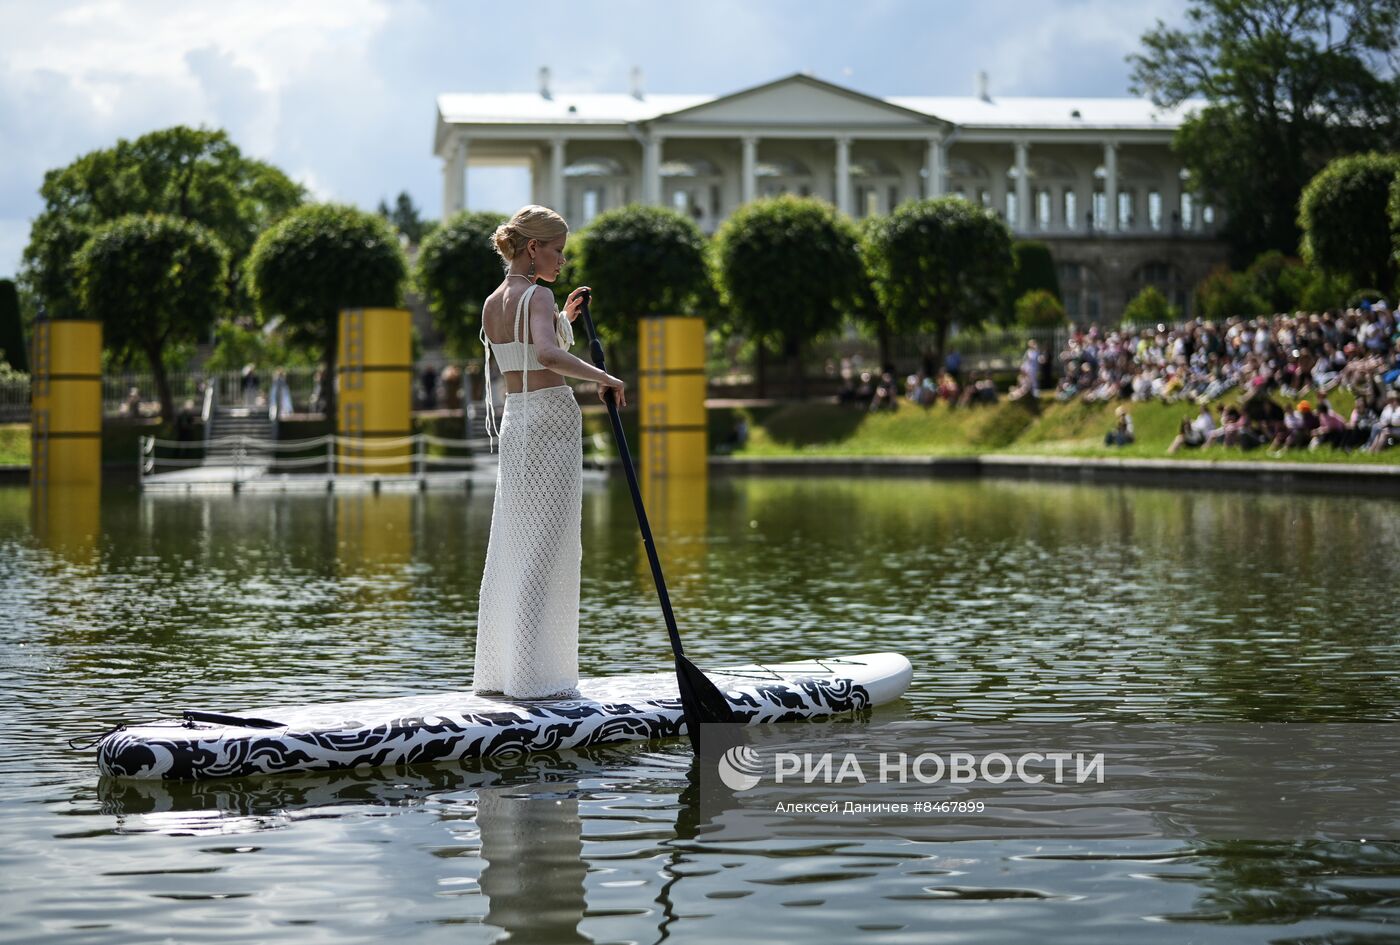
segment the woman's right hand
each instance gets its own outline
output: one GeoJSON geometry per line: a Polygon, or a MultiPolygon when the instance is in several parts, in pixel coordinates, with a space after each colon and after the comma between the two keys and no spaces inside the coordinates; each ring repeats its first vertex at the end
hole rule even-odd
{"type": "Polygon", "coordinates": [[[625,383],[620,379],[609,374],[597,384],[600,401],[607,403],[607,393],[610,391],[614,392],[617,406],[621,408],[626,406],[626,400],[625,383]]]}

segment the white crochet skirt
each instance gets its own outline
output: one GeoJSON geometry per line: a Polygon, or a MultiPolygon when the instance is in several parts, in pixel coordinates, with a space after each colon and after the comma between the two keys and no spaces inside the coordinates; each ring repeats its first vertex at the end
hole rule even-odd
{"type": "Polygon", "coordinates": [[[500,430],[499,466],[485,566],[480,593],[473,689],[478,692],[499,692],[514,698],[540,698],[572,692],[578,681],[578,633],[581,550],[581,412],[572,390],[564,385],[507,395],[500,430]]]}

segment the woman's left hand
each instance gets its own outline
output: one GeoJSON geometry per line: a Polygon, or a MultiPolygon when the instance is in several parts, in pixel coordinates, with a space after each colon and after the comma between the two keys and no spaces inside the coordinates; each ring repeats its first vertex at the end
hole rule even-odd
{"type": "Polygon", "coordinates": [[[588,286],[580,286],[571,292],[566,301],[564,311],[570,322],[575,321],[579,315],[581,311],[583,293],[592,291],[588,286]]]}

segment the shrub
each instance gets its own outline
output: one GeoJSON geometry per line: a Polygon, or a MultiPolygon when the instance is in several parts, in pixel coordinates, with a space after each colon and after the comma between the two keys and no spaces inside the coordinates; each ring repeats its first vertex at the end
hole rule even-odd
{"type": "Polygon", "coordinates": [[[1126,306],[1123,313],[1123,322],[1132,324],[1147,323],[1165,323],[1174,321],[1180,317],[1180,310],[1169,302],[1165,296],[1156,286],[1147,285],[1126,306]]]}
{"type": "Polygon", "coordinates": [[[1019,324],[1029,328],[1053,328],[1066,322],[1066,312],[1058,298],[1048,290],[1039,289],[1027,292],[1019,297],[1015,305],[1016,320],[1019,324]]]}
{"type": "Polygon", "coordinates": [[[1057,299],[1061,298],[1058,277],[1049,246],[1045,242],[1021,240],[1011,244],[1015,268],[1013,296],[1018,301],[1031,291],[1045,290],[1057,299]]]}
{"type": "Polygon", "coordinates": [[[1219,321],[1235,316],[1262,314],[1267,307],[1251,289],[1245,277],[1222,266],[1211,272],[1196,288],[1196,314],[1203,319],[1219,321]]]}

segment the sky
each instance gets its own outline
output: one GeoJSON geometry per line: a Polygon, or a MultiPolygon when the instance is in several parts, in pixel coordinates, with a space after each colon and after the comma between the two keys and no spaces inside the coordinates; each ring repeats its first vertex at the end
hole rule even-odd
{"type": "MultiPolygon", "coordinates": [[[[441,170],[431,151],[436,96],[445,92],[535,91],[540,66],[549,66],[556,92],[629,92],[632,68],[640,67],[647,92],[725,94],[801,70],[872,95],[972,95],[977,71],[987,71],[991,95],[1128,96],[1128,56],[1158,19],[1180,24],[1188,0],[981,0],[712,0],[687,4],[653,0],[537,0],[514,4],[448,0],[94,0],[0,0],[0,278],[17,274],[30,223],[42,207],[38,192],[45,170],[63,166],[84,153],[176,123],[224,128],[245,153],[277,165],[319,198],[372,208],[406,190],[431,218],[441,211],[441,170]]],[[[521,170],[474,168],[469,171],[469,208],[512,212],[528,200],[528,176],[521,170]]]]}

